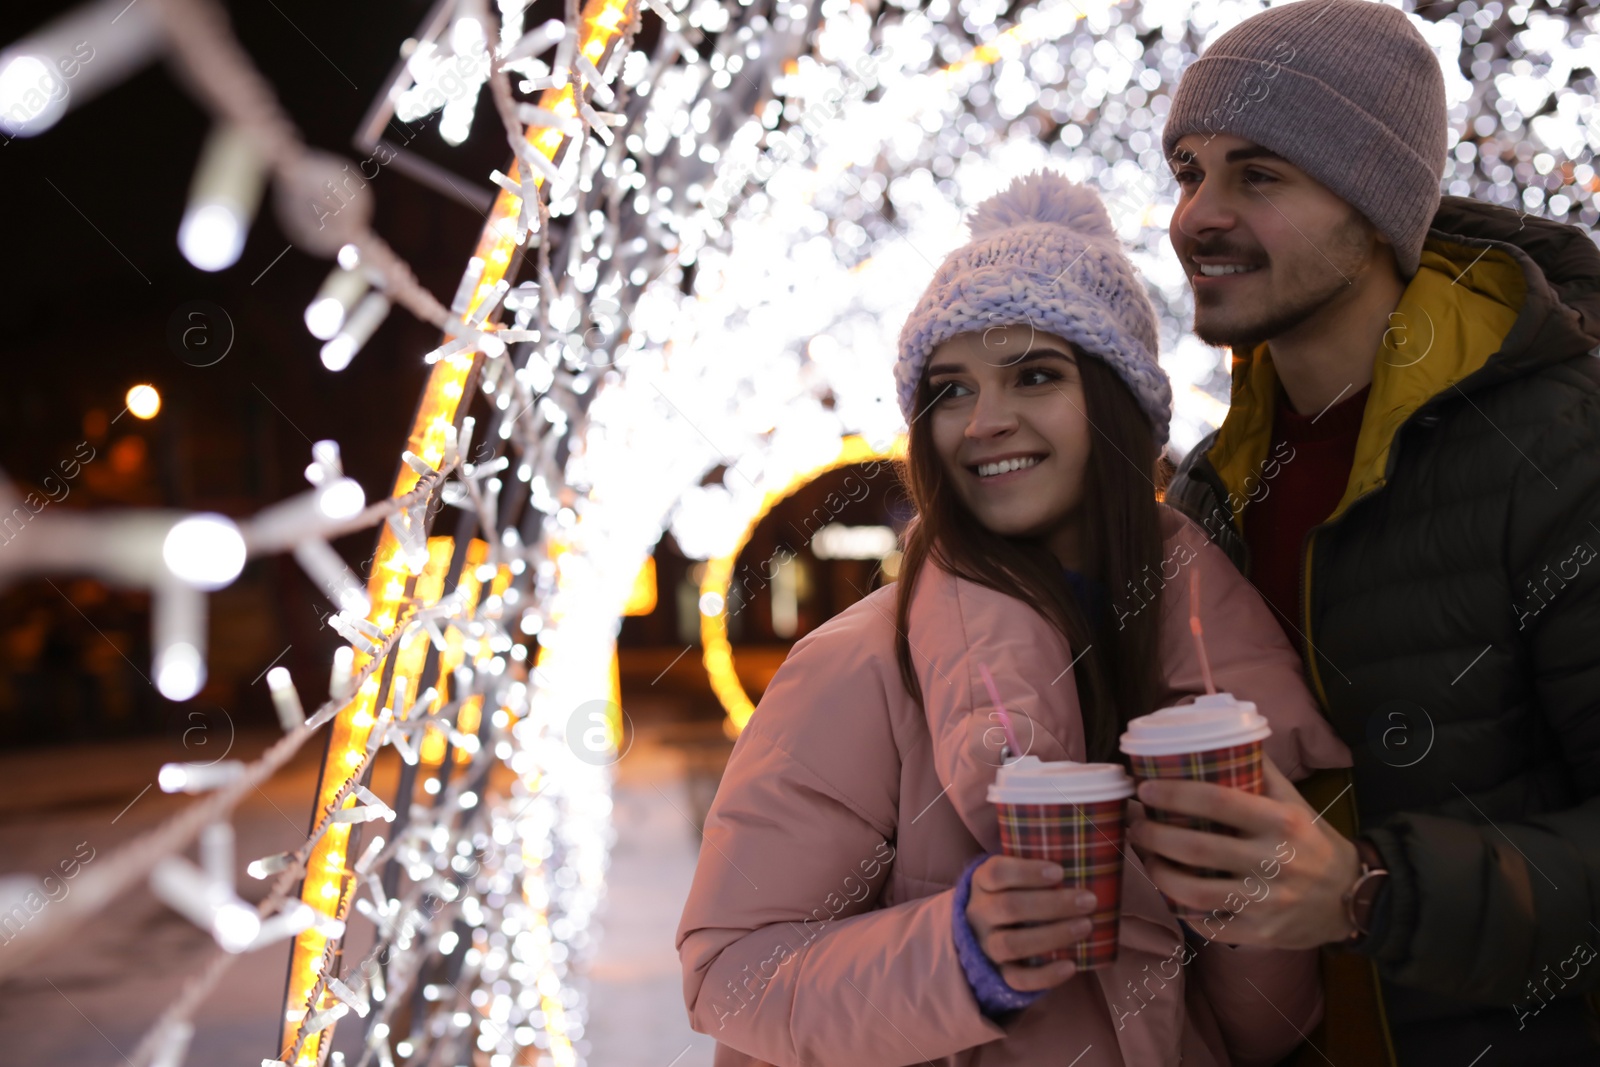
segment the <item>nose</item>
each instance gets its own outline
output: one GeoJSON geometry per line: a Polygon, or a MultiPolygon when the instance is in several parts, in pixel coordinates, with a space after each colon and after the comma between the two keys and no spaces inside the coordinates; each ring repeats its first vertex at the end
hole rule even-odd
{"type": "Polygon", "coordinates": [[[1235,225],[1237,218],[1237,205],[1219,177],[1214,175],[1203,177],[1190,193],[1177,204],[1172,217],[1172,236],[1176,246],[1178,234],[1197,239],[1216,231],[1227,231],[1235,225]]]}
{"type": "Polygon", "coordinates": [[[984,440],[1005,436],[1014,431],[1018,424],[1018,418],[1005,388],[981,388],[974,402],[971,415],[965,431],[968,440],[984,440]]]}

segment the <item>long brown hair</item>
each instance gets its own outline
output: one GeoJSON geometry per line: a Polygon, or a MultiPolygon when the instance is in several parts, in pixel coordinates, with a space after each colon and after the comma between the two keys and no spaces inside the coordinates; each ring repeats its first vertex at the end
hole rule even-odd
{"type": "MultiPolygon", "coordinates": [[[[903,682],[920,707],[923,697],[913,664],[908,636],[909,607],[919,572],[931,556],[950,573],[1017,598],[1032,606],[1065,636],[1074,655],[1082,654],[1073,671],[1083,717],[1087,755],[1089,761],[1120,761],[1116,742],[1128,720],[1153,710],[1158,694],[1158,611],[1135,611],[1119,629],[1113,617],[1097,630],[1071,590],[1060,563],[1039,538],[1005,537],[986,528],[952,490],[931,438],[930,418],[916,418],[911,423],[906,459],[896,464],[896,472],[916,511],[904,532],[896,602],[896,653],[903,682]]],[[[1092,435],[1083,496],[1085,576],[1102,583],[1109,613],[1121,590],[1131,589],[1143,570],[1160,565],[1162,546],[1157,496],[1165,472],[1149,421],[1125,383],[1101,361],[1074,345],[1092,435]]],[[[925,376],[919,387],[915,411],[926,412],[934,397],[925,376]]]]}

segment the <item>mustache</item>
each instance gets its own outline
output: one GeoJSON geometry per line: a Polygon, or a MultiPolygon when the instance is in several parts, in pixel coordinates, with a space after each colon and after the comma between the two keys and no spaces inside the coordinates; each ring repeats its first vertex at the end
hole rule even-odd
{"type": "Polygon", "coordinates": [[[1267,258],[1257,249],[1236,245],[1223,240],[1212,239],[1194,243],[1186,251],[1186,259],[1198,256],[1213,258],[1227,258],[1236,259],[1253,266],[1267,266],[1267,258]]]}

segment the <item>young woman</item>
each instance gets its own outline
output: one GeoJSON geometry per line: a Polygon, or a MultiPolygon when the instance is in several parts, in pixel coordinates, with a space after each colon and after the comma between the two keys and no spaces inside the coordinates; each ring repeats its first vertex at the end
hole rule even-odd
{"type": "Polygon", "coordinates": [[[1293,1049],[1322,1013],[1316,953],[1237,948],[1187,935],[1128,849],[1118,959],[1112,967],[1076,974],[1070,961],[1029,968],[1023,960],[1086,936],[1088,909],[1038,862],[1003,858],[986,790],[1002,760],[1002,733],[977,667],[988,665],[1024,749],[1044,760],[1117,761],[1117,738],[1130,718],[1204,693],[1188,621],[1188,576],[1200,573],[1208,654],[1217,687],[1256,703],[1273,727],[1268,756],[1291,779],[1350,759],[1307,693],[1299,661],[1259,596],[1195,525],[1157,501],[1157,458],[1170,416],[1170,387],[1158,365],[1155,315],[1096,195],[1049,172],[1024,177],[974,212],[971,242],[946,260],[903,329],[895,379],[911,434],[901,478],[915,505],[897,582],[876,591],[796,642],[735,746],[705,825],[704,846],[677,936],[692,1027],[717,1038],[716,1067],[1069,1064],[1075,1067],[1271,1064],[1293,1049]]]}

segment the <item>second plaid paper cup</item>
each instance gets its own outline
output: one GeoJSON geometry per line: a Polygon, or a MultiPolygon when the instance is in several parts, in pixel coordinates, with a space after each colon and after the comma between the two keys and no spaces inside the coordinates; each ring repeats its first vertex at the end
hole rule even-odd
{"type": "Polygon", "coordinates": [[[1118,764],[1079,764],[1071,761],[1044,762],[1031,755],[1021,757],[1001,767],[987,797],[997,808],[1002,851],[1005,855],[1058,862],[1066,872],[1062,884],[1088,890],[1097,898],[1089,937],[1073,945],[1024,961],[1030,965],[1072,958],[1081,971],[1107,966],[1117,959],[1123,864],[1124,816],[1128,797],[1133,794],[1134,782],[1118,764]]]}
{"type": "MultiPolygon", "coordinates": [[[[1272,731],[1252,702],[1236,700],[1230,693],[1221,692],[1198,697],[1192,704],[1171,707],[1131,720],[1119,743],[1137,779],[1174,778],[1206,781],[1259,794],[1263,793],[1263,742],[1272,731]]],[[[1232,829],[1205,819],[1193,818],[1147,806],[1147,817],[1162,823],[1214,833],[1231,834],[1232,829]]],[[[1228,877],[1228,871],[1189,867],[1188,871],[1204,877],[1228,877]]],[[[1177,907],[1179,914],[1190,917],[1190,909],[1177,907]]]]}

